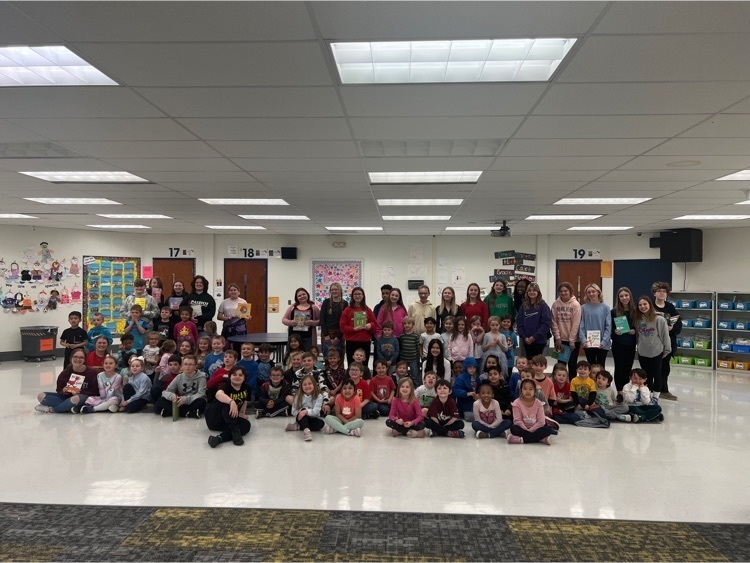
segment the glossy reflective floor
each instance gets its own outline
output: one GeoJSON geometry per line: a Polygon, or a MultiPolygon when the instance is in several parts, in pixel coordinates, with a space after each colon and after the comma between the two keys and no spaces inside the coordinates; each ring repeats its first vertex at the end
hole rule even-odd
{"type": "Polygon", "coordinates": [[[669,380],[679,402],[662,402],[666,421],[661,424],[613,424],[610,430],[564,427],[550,447],[539,445],[512,446],[501,440],[391,438],[382,420],[366,422],[362,439],[316,433],[313,442],[303,443],[301,433],[284,433],[285,419],[255,421],[243,447],[224,444],[212,451],[206,441],[209,434],[204,421],[163,419],[149,414],[44,415],[33,411],[39,390],[52,390],[61,362],[41,363],[8,362],[0,366],[4,392],[0,396],[0,451],[0,502],[169,506],[242,507],[425,512],[444,512],[704,522],[750,522],[750,374],[676,369],[669,380]]]}

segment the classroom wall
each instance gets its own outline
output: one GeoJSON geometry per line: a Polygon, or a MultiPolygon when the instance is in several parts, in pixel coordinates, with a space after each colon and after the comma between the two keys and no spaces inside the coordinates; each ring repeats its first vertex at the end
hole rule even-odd
{"type": "MultiPolygon", "coordinates": [[[[23,250],[37,252],[41,241],[47,241],[55,252],[55,258],[86,255],[141,256],[143,265],[149,265],[154,257],[169,257],[169,246],[195,249],[196,270],[211,281],[211,292],[216,295],[215,280],[223,277],[223,260],[228,257],[228,246],[267,248],[298,247],[298,260],[289,261],[268,258],[268,296],[279,296],[282,313],[297,287],[311,287],[310,260],[315,259],[360,259],[364,261],[364,286],[371,304],[377,303],[380,286],[392,270],[396,286],[401,287],[407,304],[417,299],[416,291],[405,290],[409,273],[419,272],[432,289],[433,304],[438,290],[446,285],[464,287],[474,280],[484,288],[489,287],[489,277],[500,264],[493,256],[496,251],[513,250],[537,254],[537,273],[544,296],[551,301],[554,295],[556,260],[573,258],[573,248],[600,250],[603,260],[658,258],[658,249],[648,248],[648,236],[624,235],[587,236],[529,236],[498,239],[485,234],[474,236],[406,237],[375,235],[302,236],[284,235],[171,235],[156,237],[152,234],[115,233],[8,226],[0,226],[0,257],[8,264],[21,258],[23,250]],[[453,275],[464,271],[463,285],[454,282],[453,275]],[[332,242],[346,242],[345,248],[335,248],[332,242]]],[[[704,263],[687,265],[687,290],[710,289],[721,291],[750,291],[750,269],[744,244],[750,235],[750,228],[704,231],[704,263]]],[[[0,312],[0,352],[18,351],[21,347],[19,327],[31,325],[59,325],[61,332],[67,325],[67,314],[73,307],[61,307],[57,311],[25,314],[0,312]]],[[[681,291],[685,267],[676,263],[673,267],[673,286],[681,291]]],[[[280,313],[268,316],[268,330],[272,332],[284,330],[280,313]]],[[[602,280],[604,295],[612,295],[612,278],[602,280]]]]}

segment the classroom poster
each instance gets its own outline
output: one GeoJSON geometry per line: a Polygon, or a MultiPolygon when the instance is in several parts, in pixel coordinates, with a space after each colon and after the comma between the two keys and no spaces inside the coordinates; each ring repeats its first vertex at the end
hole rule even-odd
{"type": "Polygon", "coordinates": [[[88,331],[90,316],[97,311],[104,316],[104,325],[112,332],[113,336],[121,336],[125,327],[125,319],[121,317],[120,310],[127,295],[134,293],[134,283],[141,270],[141,259],[132,257],[83,256],[83,328],[88,331]]]}
{"type": "Polygon", "coordinates": [[[329,295],[329,288],[332,283],[337,282],[341,284],[344,293],[343,299],[349,302],[351,293],[354,287],[362,286],[363,278],[363,261],[359,260],[313,259],[311,263],[312,275],[312,298],[314,303],[320,306],[329,295]]]}

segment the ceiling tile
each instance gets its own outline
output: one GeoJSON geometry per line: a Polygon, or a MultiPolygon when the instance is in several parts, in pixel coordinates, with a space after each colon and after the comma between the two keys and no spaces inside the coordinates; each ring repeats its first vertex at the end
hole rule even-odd
{"type": "Polygon", "coordinates": [[[403,157],[401,158],[364,158],[360,166],[365,170],[374,172],[403,171],[483,171],[494,161],[492,157],[444,157],[440,158],[428,157],[403,157]]]}
{"type": "Polygon", "coordinates": [[[359,157],[359,154],[354,143],[350,141],[212,141],[208,144],[224,155],[230,158],[287,158],[291,157],[308,158],[359,157]]]}
{"type": "Polygon", "coordinates": [[[709,155],[713,156],[732,155],[750,155],[750,138],[683,138],[678,138],[672,139],[648,152],[649,155],[671,155],[675,156],[688,154],[695,155],[709,155]]]}
{"type": "Polygon", "coordinates": [[[384,139],[395,140],[402,139],[406,140],[419,139],[455,139],[504,138],[509,137],[522,121],[522,117],[432,117],[408,117],[404,118],[350,118],[356,139],[384,139]]]}
{"type": "Polygon", "coordinates": [[[21,143],[38,141],[42,141],[46,140],[44,136],[32,132],[8,121],[0,120],[0,143],[21,143]]]}
{"type": "Polygon", "coordinates": [[[614,2],[594,31],[596,34],[605,33],[620,34],[710,32],[747,32],[750,25],[750,5],[740,2],[614,2]]]}
{"type": "Polygon", "coordinates": [[[631,156],[620,157],[602,156],[580,157],[510,157],[500,156],[492,166],[492,170],[610,170],[621,165],[629,160],[631,156]]]}
{"type": "Polygon", "coordinates": [[[562,170],[548,171],[544,170],[534,171],[519,171],[509,170],[499,171],[489,170],[484,172],[480,181],[480,186],[483,181],[492,182],[510,182],[514,181],[523,182],[542,182],[546,181],[555,182],[567,182],[590,181],[595,179],[602,175],[602,171],[562,170]]]}
{"type": "Polygon", "coordinates": [[[64,146],[93,157],[106,159],[127,158],[196,158],[219,157],[222,156],[205,143],[196,141],[134,141],[96,142],[64,141],[64,146]]]}
{"type": "Polygon", "coordinates": [[[262,119],[240,118],[234,119],[212,118],[179,119],[178,121],[201,138],[207,140],[291,140],[295,141],[304,140],[349,140],[351,137],[345,120],[341,118],[306,118],[294,119],[272,118],[262,119]]]}
{"type": "Polygon", "coordinates": [[[129,89],[110,86],[88,86],[82,87],[66,86],[64,87],[24,87],[0,88],[0,118],[132,118],[163,117],[164,114],[129,89]]]}
{"type": "Polygon", "coordinates": [[[362,164],[359,158],[236,158],[232,160],[240,167],[252,173],[257,177],[255,172],[266,171],[282,171],[297,172],[301,171],[330,172],[357,172],[362,170],[362,164]]]}
{"type": "Polygon", "coordinates": [[[638,155],[664,141],[666,139],[513,139],[506,144],[501,153],[503,157],[522,156],[550,156],[554,157],[575,156],[599,156],[638,155]]]}
{"type": "Polygon", "coordinates": [[[191,140],[196,138],[171,119],[111,119],[107,118],[87,119],[54,118],[32,119],[11,119],[12,123],[53,140],[88,141],[162,140],[191,140]]]}
{"type": "Polygon", "coordinates": [[[161,172],[184,171],[208,172],[217,171],[234,171],[238,170],[237,166],[233,164],[230,160],[222,158],[155,158],[151,159],[147,158],[124,158],[122,159],[107,159],[107,162],[121,169],[133,172],[143,171],[146,172],[150,171],[161,172]]]}
{"type": "Polygon", "coordinates": [[[683,156],[640,156],[621,166],[620,170],[670,170],[675,168],[668,166],[668,163],[684,161],[700,161],[700,165],[690,166],[690,170],[701,169],[709,170],[738,169],[750,167],[750,156],[683,156]]]}
{"type": "Polygon", "coordinates": [[[750,115],[744,115],[730,114],[728,115],[716,115],[707,120],[679,136],[683,137],[750,137],[750,115]]]}
{"type": "Polygon", "coordinates": [[[620,138],[642,138],[653,137],[658,138],[671,137],[707,118],[705,115],[653,115],[651,116],[532,116],[527,119],[514,137],[522,139],[527,138],[601,138],[605,139],[620,138]]]}
{"type": "Polygon", "coordinates": [[[736,170],[723,170],[681,169],[671,169],[667,170],[615,170],[601,177],[600,180],[616,182],[621,181],[626,182],[657,181],[689,181],[712,180],[735,171],[736,170]]]}

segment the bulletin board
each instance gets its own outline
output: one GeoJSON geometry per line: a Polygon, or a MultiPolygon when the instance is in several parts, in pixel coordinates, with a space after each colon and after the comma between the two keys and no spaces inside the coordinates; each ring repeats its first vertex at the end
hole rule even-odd
{"type": "Polygon", "coordinates": [[[362,286],[363,278],[363,260],[312,259],[311,263],[312,269],[312,282],[313,302],[319,306],[329,295],[329,288],[332,283],[337,282],[342,286],[345,300],[349,300],[353,287],[362,286]]]}
{"type": "Polygon", "coordinates": [[[97,311],[104,316],[104,325],[112,332],[113,336],[121,336],[125,326],[125,321],[119,313],[127,295],[134,293],[134,281],[140,276],[141,266],[141,258],[131,257],[92,256],[83,256],[83,306],[84,328],[88,330],[90,316],[97,311]]]}

